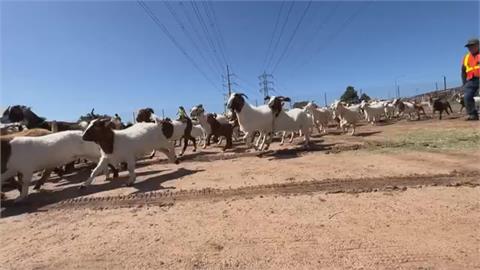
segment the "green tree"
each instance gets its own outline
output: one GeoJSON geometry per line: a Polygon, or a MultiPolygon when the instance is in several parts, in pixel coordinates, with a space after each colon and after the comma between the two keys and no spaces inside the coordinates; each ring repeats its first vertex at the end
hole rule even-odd
{"type": "Polygon", "coordinates": [[[364,100],[365,101],[367,102],[371,100],[371,99],[366,93],[362,93],[362,95],[360,97],[360,101],[364,100]]]}
{"type": "Polygon", "coordinates": [[[359,103],[359,99],[357,91],[355,90],[353,86],[347,86],[346,90],[340,98],[341,101],[348,103],[359,103]]]}
{"type": "Polygon", "coordinates": [[[295,102],[292,107],[294,108],[298,108],[302,109],[307,105],[309,101],[302,101],[298,102],[295,102]]]}

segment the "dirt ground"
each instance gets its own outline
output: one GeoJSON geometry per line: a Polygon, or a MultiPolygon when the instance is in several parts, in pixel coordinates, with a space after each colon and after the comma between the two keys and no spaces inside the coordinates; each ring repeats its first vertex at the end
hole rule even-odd
{"type": "Polygon", "coordinates": [[[138,161],[137,182],[133,187],[125,187],[127,173],[122,171],[119,179],[109,180],[100,175],[88,189],[79,191],[77,186],[88,177],[89,168],[83,167],[79,171],[61,178],[55,176],[38,192],[32,191],[27,201],[19,206],[11,203],[19,192],[13,190],[6,193],[8,199],[2,206],[0,225],[0,269],[309,269],[480,269],[480,230],[480,123],[464,121],[456,115],[445,120],[402,121],[360,126],[357,136],[343,135],[331,127],[328,135],[315,134],[308,152],[300,145],[301,139],[295,138],[295,144],[280,146],[276,141],[266,153],[250,152],[237,143],[235,150],[222,153],[218,146],[192,153],[190,148],[179,165],[167,164],[164,157],[159,154],[152,160],[138,161]],[[169,203],[156,205],[155,196],[172,197],[169,203]],[[198,190],[199,198],[181,195],[198,190]],[[103,202],[101,209],[91,206],[103,202]],[[332,187],[337,182],[342,188],[332,187]]]}

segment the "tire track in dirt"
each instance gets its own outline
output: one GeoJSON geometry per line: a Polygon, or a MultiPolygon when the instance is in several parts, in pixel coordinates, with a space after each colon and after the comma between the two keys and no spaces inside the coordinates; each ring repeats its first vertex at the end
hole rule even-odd
{"type": "Polygon", "coordinates": [[[279,195],[310,194],[320,192],[325,192],[326,194],[343,193],[357,193],[376,192],[381,191],[386,192],[403,191],[409,188],[420,188],[424,186],[466,186],[475,187],[480,186],[480,172],[470,172],[468,173],[457,173],[433,175],[416,175],[400,177],[392,177],[349,179],[330,179],[265,185],[261,185],[231,189],[213,189],[209,188],[198,190],[162,191],[116,196],[94,197],[83,197],[70,199],[44,206],[42,210],[56,209],[81,208],[103,209],[127,207],[139,207],[147,205],[170,206],[179,201],[206,200],[214,200],[230,198],[252,198],[256,196],[273,195],[279,195]]]}

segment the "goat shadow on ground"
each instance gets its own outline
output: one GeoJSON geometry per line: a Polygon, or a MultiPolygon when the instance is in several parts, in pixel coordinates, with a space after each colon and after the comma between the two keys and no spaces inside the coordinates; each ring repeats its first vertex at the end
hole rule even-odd
{"type": "Polygon", "coordinates": [[[332,147],[336,145],[337,144],[310,144],[308,148],[302,145],[297,146],[296,148],[288,149],[281,149],[272,151],[268,153],[264,153],[261,157],[267,157],[269,161],[270,160],[285,159],[290,159],[299,157],[306,153],[313,152],[330,150],[332,147]]]}
{"type": "Polygon", "coordinates": [[[195,158],[209,155],[215,155],[216,153],[217,152],[209,151],[204,151],[206,150],[198,151],[197,149],[197,152],[193,152],[191,153],[185,154],[182,156],[178,156],[179,161],[181,162],[194,161],[195,158]]]}
{"type": "MultiPolygon", "coordinates": [[[[120,177],[119,182],[116,180],[107,182],[103,182],[100,184],[92,185],[84,189],[79,189],[78,185],[67,187],[65,189],[52,191],[51,192],[43,191],[29,194],[25,201],[18,203],[14,203],[14,199],[2,201],[2,208],[0,214],[2,218],[40,211],[42,207],[57,203],[61,201],[71,199],[96,193],[106,191],[125,186],[126,182],[121,180],[120,179],[127,177],[120,177]]],[[[132,186],[138,190],[133,193],[147,192],[165,189],[161,184],[167,181],[178,179],[177,178],[197,173],[203,170],[190,170],[183,168],[176,169],[178,170],[157,176],[152,177],[136,183],[132,186]]]]}
{"type": "Polygon", "coordinates": [[[439,121],[443,120],[453,120],[461,118],[461,116],[453,116],[450,114],[451,115],[443,114],[442,115],[442,119],[440,120],[439,117],[438,113],[431,119],[435,120],[439,120],[439,121]]]}
{"type": "Polygon", "coordinates": [[[377,134],[382,133],[382,131],[373,131],[369,132],[359,132],[355,133],[355,135],[353,136],[366,137],[377,134]]]}
{"type": "MultiPolygon", "coordinates": [[[[89,178],[90,172],[85,170],[86,171],[82,171],[77,174],[68,177],[64,177],[64,179],[68,180],[63,183],[58,184],[57,186],[64,186],[69,185],[73,183],[79,183],[83,182],[87,179],[89,178]]],[[[110,173],[110,178],[105,180],[108,182],[115,181],[122,181],[126,183],[128,179],[128,171],[120,171],[119,169],[119,177],[115,178],[114,179],[112,173],[110,173]]],[[[144,176],[159,173],[163,171],[168,171],[166,170],[150,170],[148,171],[136,172],[136,176],[144,176]]],[[[96,177],[103,176],[101,175],[100,175],[96,177]]],[[[94,182],[96,181],[95,179],[94,182]]],[[[47,181],[50,182],[52,181],[47,181]]]]}
{"type": "MultiPolygon", "coordinates": [[[[382,133],[382,131],[374,131],[366,132],[368,131],[363,132],[359,132],[357,128],[356,134],[355,132],[354,136],[358,136],[363,137],[370,136],[376,134],[382,133]]],[[[338,136],[342,135],[346,135],[350,136],[351,132],[351,130],[350,130],[346,133],[344,133],[340,130],[336,130],[334,131],[329,131],[328,135],[338,136]]]]}
{"type": "Polygon", "coordinates": [[[377,122],[375,126],[387,126],[395,124],[399,121],[391,119],[386,121],[384,120],[380,120],[382,121],[377,122]]]}
{"type": "Polygon", "coordinates": [[[175,189],[172,187],[163,187],[162,184],[173,179],[179,180],[179,178],[190,175],[196,173],[206,171],[202,169],[193,170],[189,170],[184,168],[179,168],[179,169],[170,173],[166,174],[159,175],[151,177],[143,181],[141,181],[135,184],[134,188],[138,190],[131,194],[136,194],[154,191],[164,189],[175,189]]]}

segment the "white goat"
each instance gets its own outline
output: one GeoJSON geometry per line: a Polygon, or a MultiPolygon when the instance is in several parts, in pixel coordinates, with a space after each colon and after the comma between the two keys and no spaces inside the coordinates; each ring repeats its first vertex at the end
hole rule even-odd
{"type": "MultiPolygon", "coordinates": [[[[173,128],[173,133],[168,139],[173,142],[181,141],[179,140],[184,139],[184,144],[182,149],[179,155],[182,156],[184,153],[188,145],[188,141],[192,141],[194,148],[193,152],[197,151],[196,150],[196,138],[201,137],[203,133],[202,128],[193,124],[193,122],[188,118],[186,123],[181,121],[175,120],[164,120],[171,124],[173,128]],[[189,123],[191,123],[192,127],[190,131],[188,129],[189,123]]],[[[138,123],[153,122],[165,122],[155,115],[151,108],[146,108],[144,109],[140,109],[137,115],[136,119],[138,123]]],[[[151,159],[156,154],[154,149],[150,156],[151,159]]]]}
{"type": "Polygon", "coordinates": [[[323,133],[327,133],[326,129],[328,126],[329,121],[332,119],[332,112],[327,109],[318,108],[318,106],[312,102],[309,102],[304,108],[312,114],[314,123],[314,124],[320,134],[323,130],[323,133]]]}
{"type": "Polygon", "coordinates": [[[7,179],[21,173],[22,175],[22,187],[21,194],[15,201],[19,201],[25,198],[28,194],[28,189],[34,172],[43,169],[51,169],[82,158],[97,162],[100,156],[100,147],[94,143],[82,140],[82,131],[63,131],[39,137],[17,137],[10,140],[6,139],[1,139],[2,165],[2,170],[1,179],[7,179]]]}
{"type": "MultiPolygon", "coordinates": [[[[227,103],[227,107],[236,113],[240,128],[245,134],[243,139],[245,140],[247,147],[251,147],[251,138],[257,130],[261,134],[260,138],[264,138],[258,149],[262,150],[265,144],[267,136],[262,136],[262,134],[269,135],[273,129],[273,115],[271,110],[268,105],[254,106],[247,103],[244,98],[246,95],[239,93],[232,93],[227,103]]],[[[271,136],[268,136],[267,149],[271,141],[271,136]]]]}
{"type": "Polygon", "coordinates": [[[377,123],[380,119],[381,117],[385,115],[385,108],[383,104],[384,103],[381,103],[369,104],[363,101],[360,107],[364,112],[366,120],[372,124],[373,125],[377,123]]]}
{"type": "MultiPolygon", "coordinates": [[[[461,106],[460,111],[461,113],[464,107],[465,109],[464,94],[458,94],[458,93],[453,96],[453,99],[459,103],[461,106]]],[[[478,110],[476,111],[480,110],[480,96],[475,96],[472,98],[474,98],[475,108],[478,110]]]]}
{"type": "Polygon", "coordinates": [[[384,106],[385,114],[388,119],[392,119],[395,115],[395,111],[396,111],[395,105],[394,105],[390,102],[384,102],[384,106]]]}
{"type": "Polygon", "coordinates": [[[132,185],[135,181],[136,176],[135,171],[135,166],[136,158],[154,149],[164,153],[168,158],[170,162],[178,164],[173,145],[169,140],[172,136],[174,132],[173,125],[167,121],[163,121],[156,123],[137,123],[127,129],[119,130],[113,130],[108,120],[104,119],[96,119],[91,122],[83,134],[82,138],[86,141],[91,141],[97,143],[101,148],[101,157],[100,161],[87,180],[81,185],[84,187],[90,185],[94,178],[110,164],[118,164],[122,162],[126,162],[129,173],[129,179],[126,185],[132,185]]]}
{"type": "Polygon", "coordinates": [[[335,111],[335,116],[337,116],[340,120],[340,126],[345,133],[347,130],[347,126],[352,126],[352,131],[351,135],[354,135],[356,127],[356,125],[360,120],[360,114],[345,107],[340,101],[336,101],[333,106],[335,111]]]}
{"type": "Polygon", "coordinates": [[[196,139],[198,138],[202,139],[203,137],[204,132],[205,132],[203,128],[200,124],[196,125],[193,125],[192,127],[191,136],[196,139]]]}
{"type": "Polygon", "coordinates": [[[352,104],[346,107],[346,108],[351,111],[355,112],[359,114],[362,114],[361,108],[361,104],[352,104]]]}
{"type": "MultiPolygon", "coordinates": [[[[283,110],[283,102],[291,100],[287,97],[277,96],[271,96],[268,105],[271,109],[274,115],[274,131],[284,131],[282,138],[281,145],[284,143],[284,139],[286,132],[294,132],[299,131],[303,134],[304,138],[304,142],[307,147],[310,141],[310,129],[313,124],[313,118],[308,114],[306,109],[295,108],[287,111],[283,110]]],[[[293,135],[289,141],[292,142],[293,140],[293,135]]]]}

